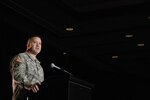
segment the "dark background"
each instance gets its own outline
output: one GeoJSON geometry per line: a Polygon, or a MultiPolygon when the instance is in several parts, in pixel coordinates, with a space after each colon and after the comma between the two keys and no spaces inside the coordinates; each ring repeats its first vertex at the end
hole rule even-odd
{"type": "Polygon", "coordinates": [[[54,63],[58,66],[65,69],[70,72],[75,76],[88,82],[93,84],[95,86],[92,90],[92,100],[145,100],[150,98],[149,96],[150,82],[149,83],[150,75],[150,44],[149,46],[150,41],[149,37],[150,29],[150,14],[149,10],[150,6],[150,2],[147,0],[115,0],[111,1],[107,0],[104,1],[100,0],[51,0],[52,1],[32,0],[29,1],[25,0],[0,0],[0,41],[1,45],[0,60],[0,64],[1,68],[0,73],[0,98],[4,98],[10,100],[12,95],[11,86],[11,78],[9,70],[9,63],[12,57],[16,54],[20,52],[24,52],[26,48],[26,41],[29,36],[33,34],[39,34],[42,38],[43,42],[43,46],[42,51],[38,56],[45,71],[46,78],[49,75],[50,63],[54,63]],[[73,28],[73,31],[67,31],[66,28],[73,28]],[[142,46],[137,46],[141,44],[142,46]],[[115,56],[116,58],[112,58],[115,56]]]}

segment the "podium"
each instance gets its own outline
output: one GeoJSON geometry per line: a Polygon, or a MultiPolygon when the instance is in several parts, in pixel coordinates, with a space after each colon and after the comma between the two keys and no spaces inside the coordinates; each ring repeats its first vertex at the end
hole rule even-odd
{"type": "Polygon", "coordinates": [[[93,84],[89,83],[85,81],[75,77],[71,75],[66,74],[62,74],[60,75],[52,75],[47,78],[42,84],[40,88],[40,91],[31,98],[31,100],[91,100],[92,98],[92,92],[93,84]]]}

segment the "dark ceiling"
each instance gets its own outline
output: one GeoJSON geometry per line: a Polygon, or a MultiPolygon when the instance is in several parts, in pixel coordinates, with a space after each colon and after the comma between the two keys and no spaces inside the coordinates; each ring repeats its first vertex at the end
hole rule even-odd
{"type": "Polygon", "coordinates": [[[109,73],[120,73],[116,75],[121,75],[126,76],[131,79],[146,79],[150,78],[150,41],[149,37],[150,29],[150,0],[43,0],[3,0],[0,1],[1,5],[1,10],[2,14],[1,19],[6,23],[25,33],[29,33],[30,34],[34,32],[40,33],[44,38],[47,46],[53,46],[57,48],[68,57],[67,62],[71,68],[65,68],[77,75],[80,74],[84,78],[89,81],[94,82],[98,81],[97,79],[100,75],[104,76],[109,73]]]}

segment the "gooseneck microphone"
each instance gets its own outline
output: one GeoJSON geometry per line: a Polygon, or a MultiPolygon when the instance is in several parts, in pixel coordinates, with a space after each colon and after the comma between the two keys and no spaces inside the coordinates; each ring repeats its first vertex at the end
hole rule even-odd
{"type": "Polygon", "coordinates": [[[57,66],[53,63],[52,62],[50,68],[55,68],[62,71],[71,75],[73,75],[71,73],[64,69],[57,66]]]}
{"type": "Polygon", "coordinates": [[[55,68],[61,70],[63,70],[61,68],[57,66],[53,63],[52,62],[50,67],[53,68],[55,68]]]}

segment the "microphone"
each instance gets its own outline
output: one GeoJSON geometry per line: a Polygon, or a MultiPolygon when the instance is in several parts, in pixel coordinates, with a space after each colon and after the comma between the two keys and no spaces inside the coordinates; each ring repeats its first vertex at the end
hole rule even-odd
{"type": "Polygon", "coordinates": [[[61,68],[57,66],[53,63],[51,63],[51,68],[55,68],[61,70],[61,68]]]}
{"type": "Polygon", "coordinates": [[[68,71],[57,66],[53,63],[52,62],[50,67],[53,68],[55,68],[62,71],[71,75],[73,74],[69,72],[68,71]]]}

